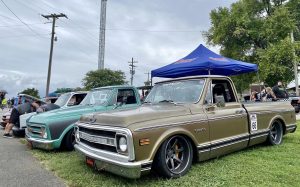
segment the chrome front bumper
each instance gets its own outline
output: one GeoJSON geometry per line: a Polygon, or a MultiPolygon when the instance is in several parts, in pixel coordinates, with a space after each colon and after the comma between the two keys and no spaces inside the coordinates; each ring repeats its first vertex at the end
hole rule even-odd
{"type": "Polygon", "coordinates": [[[34,147],[47,150],[53,150],[54,148],[54,140],[49,140],[34,138],[30,137],[26,135],[26,139],[32,146],[33,147],[34,147]]]}
{"type": "Polygon", "coordinates": [[[136,162],[122,161],[116,157],[112,156],[108,157],[106,153],[101,153],[100,149],[97,153],[91,149],[87,146],[83,145],[77,143],[77,144],[74,145],[76,151],[80,153],[85,157],[86,160],[87,156],[89,158],[94,159],[95,163],[94,162],[94,167],[98,170],[102,170],[110,172],[114,174],[133,179],[140,178],[142,174],[148,173],[151,169],[152,162],[136,162]]]}

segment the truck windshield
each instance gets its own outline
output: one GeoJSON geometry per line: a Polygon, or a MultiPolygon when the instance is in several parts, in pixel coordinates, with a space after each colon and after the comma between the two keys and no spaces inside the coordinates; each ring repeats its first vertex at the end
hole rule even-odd
{"type": "Polygon", "coordinates": [[[100,89],[102,90],[97,90],[91,91],[88,93],[84,99],[80,104],[81,105],[101,105],[106,106],[108,104],[110,97],[112,93],[112,89],[100,89]]]}
{"type": "Polygon", "coordinates": [[[64,94],[59,97],[54,104],[55,104],[61,107],[65,105],[66,105],[66,104],[68,101],[71,95],[70,93],[66,93],[68,94],[64,94]]]}
{"type": "Polygon", "coordinates": [[[200,79],[196,80],[186,80],[170,82],[162,83],[155,85],[145,100],[145,103],[159,103],[164,102],[185,103],[193,103],[197,102],[204,86],[204,79],[200,79]]]}

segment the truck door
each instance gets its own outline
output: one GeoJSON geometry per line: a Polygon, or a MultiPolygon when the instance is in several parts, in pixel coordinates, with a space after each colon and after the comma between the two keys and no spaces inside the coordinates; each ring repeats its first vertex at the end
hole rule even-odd
{"type": "Polygon", "coordinates": [[[231,83],[228,79],[214,79],[210,81],[209,86],[205,100],[204,107],[208,118],[210,131],[211,153],[211,157],[215,157],[237,150],[247,147],[249,137],[248,128],[248,123],[247,114],[238,100],[236,96],[236,93],[231,83]]]}

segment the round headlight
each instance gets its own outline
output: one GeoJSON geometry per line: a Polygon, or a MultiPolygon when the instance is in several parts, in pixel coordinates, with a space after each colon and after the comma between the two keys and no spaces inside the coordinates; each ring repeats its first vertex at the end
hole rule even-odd
{"type": "Polygon", "coordinates": [[[47,134],[46,129],[43,135],[43,138],[46,139],[47,138],[47,134]]]}
{"type": "Polygon", "coordinates": [[[47,131],[45,127],[42,127],[41,130],[41,134],[42,138],[46,139],[47,137],[47,131]]]}
{"type": "Polygon", "coordinates": [[[119,145],[120,151],[125,152],[127,151],[127,142],[126,138],[122,136],[123,137],[120,137],[119,141],[119,145]]]}

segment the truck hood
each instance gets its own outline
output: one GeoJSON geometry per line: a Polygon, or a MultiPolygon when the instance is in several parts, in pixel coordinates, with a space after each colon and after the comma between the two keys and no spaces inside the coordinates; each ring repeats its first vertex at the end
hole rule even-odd
{"type": "Polygon", "coordinates": [[[81,122],[91,122],[109,126],[113,126],[126,127],[133,124],[143,122],[165,118],[173,117],[177,117],[183,115],[187,115],[191,114],[190,109],[184,106],[180,105],[175,105],[171,103],[164,103],[166,104],[148,105],[143,105],[135,109],[122,110],[118,110],[102,113],[94,113],[93,115],[89,115],[81,117],[81,122]]]}
{"type": "MultiPolygon", "coordinates": [[[[62,108],[46,112],[37,114],[33,116],[29,119],[29,122],[38,123],[46,123],[56,121],[63,120],[67,118],[72,118],[74,117],[79,119],[79,117],[83,114],[91,113],[95,111],[94,108],[94,106],[90,105],[81,105],[77,106],[70,107],[64,108],[62,108]]],[[[100,106],[97,106],[97,109],[101,111],[100,106]]],[[[103,106],[103,109],[105,109],[105,106],[103,106]]]]}

